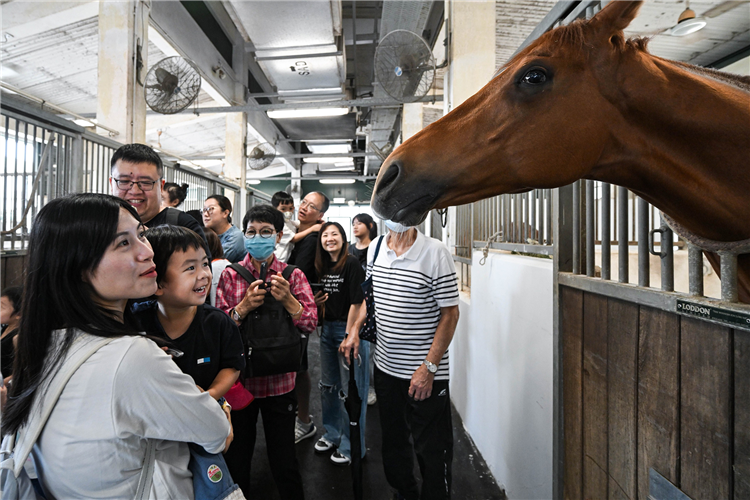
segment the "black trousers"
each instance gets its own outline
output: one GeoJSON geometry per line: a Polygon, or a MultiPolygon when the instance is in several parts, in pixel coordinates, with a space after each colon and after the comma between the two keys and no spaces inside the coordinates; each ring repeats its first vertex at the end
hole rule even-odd
{"type": "Polygon", "coordinates": [[[263,427],[266,441],[268,458],[272,475],[282,500],[303,500],[304,496],[294,442],[296,395],[294,391],[283,395],[256,399],[245,409],[231,412],[234,435],[234,439],[225,457],[232,478],[240,487],[247,498],[256,497],[250,489],[250,474],[252,458],[256,439],[256,425],[258,414],[262,413],[263,427]]]}
{"type": "Polygon", "coordinates": [[[397,490],[408,500],[437,500],[450,498],[453,449],[452,422],[448,381],[434,381],[431,396],[423,401],[416,401],[408,395],[410,380],[396,378],[381,371],[375,367],[374,384],[376,392],[382,430],[382,456],[386,477],[390,485],[397,490]],[[413,472],[413,457],[415,452],[422,477],[422,490],[420,495],[418,484],[413,472]],[[413,447],[410,441],[410,435],[413,441],[413,447]]]}

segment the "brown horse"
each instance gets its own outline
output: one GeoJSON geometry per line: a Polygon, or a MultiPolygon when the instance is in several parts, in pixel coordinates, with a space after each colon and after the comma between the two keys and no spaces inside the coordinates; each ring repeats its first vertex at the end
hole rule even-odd
{"type": "MultiPolygon", "coordinates": [[[[642,2],[612,1],[591,20],[579,21],[547,32],[512,59],[493,80],[459,107],[407,140],[386,159],[379,173],[372,199],[372,207],[382,216],[413,225],[424,219],[428,210],[466,203],[500,194],[563,186],[581,178],[601,180],[629,188],[701,238],[730,242],[750,238],[750,79],[659,58],[646,52],[646,40],[626,40],[623,31],[636,15],[642,2]]],[[[740,300],[750,302],[750,255],[743,255],[739,262],[740,300]]]]}

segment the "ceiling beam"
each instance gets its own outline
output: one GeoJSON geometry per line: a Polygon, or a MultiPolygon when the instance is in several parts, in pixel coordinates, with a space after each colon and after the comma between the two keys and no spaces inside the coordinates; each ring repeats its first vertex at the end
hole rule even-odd
{"type": "MultiPolygon", "coordinates": [[[[390,108],[400,108],[404,103],[395,99],[381,98],[367,98],[365,99],[358,99],[320,102],[290,103],[255,104],[251,104],[240,106],[218,107],[209,107],[183,110],[181,114],[192,113],[198,114],[207,113],[257,112],[262,111],[288,109],[313,109],[331,107],[367,107],[390,108]]],[[[427,102],[434,103],[443,101],[443,95],[435,95],[433,96],[426,96],[412,102],[427,102]]]]}

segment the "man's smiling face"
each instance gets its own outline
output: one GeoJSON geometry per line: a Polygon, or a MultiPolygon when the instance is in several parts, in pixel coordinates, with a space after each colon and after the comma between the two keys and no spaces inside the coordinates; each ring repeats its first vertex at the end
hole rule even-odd
{"type": "Polygon", "coordinates": [[[135,163],[122,160],[118,160],[112,169],[110,181],[112,193],[116,196],[129,202],[136,210],[145,224],[152,220],[161,210],[161,194],[164,180],[159,177],[156,165],[147,162],[135,163]],[[131,186],[121,187],[124,181],[134,182],[131,186]],[[148,187],[151,182],[151,189],[142,189],[141,186],[148,187]],[[119,187],[117,181],[121,181],[119,187]],[[140,186],[135,182],[141,182],[140,186]]]}

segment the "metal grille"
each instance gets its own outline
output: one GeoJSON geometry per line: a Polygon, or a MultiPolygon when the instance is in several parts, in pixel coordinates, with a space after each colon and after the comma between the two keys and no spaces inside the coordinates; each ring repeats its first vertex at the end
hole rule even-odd
{"type": "Polygon", "coordinates": [[[73,137],[60,133],[56,135],[44,165],[40,164],[44,148],[48,144],[52,131],[36,124],[13,116],[2,115],[1,119],[3,139],[1,144],[3,160],[2,181],[2,229],[3,233],[0,237],[0,249],[5,250],[21,250],[27,247],[29,229],[38,210],[48,201],[68,193],[70,188],[68,181],[70,169],[73,137]],[[33,196],[31,208],[24,218],[23,215],[28,201],[32,194],[34,181],[41,168],[42,170],[37,189],[33,196]],[[10,231],[14,226],[21,224],[17,229],[10,231]]]}
{"type": "Polygon", "coordinates": [[[111,170],[111,159],[116,149],[113,147],[99,143],[92,139],[83,139],[84,177],[83,192],[102,193],[110,193],[109,179],[111,170]]]}

